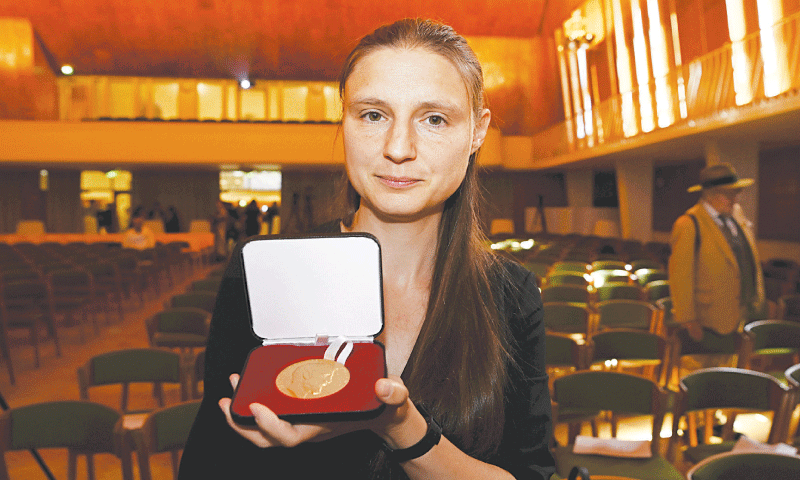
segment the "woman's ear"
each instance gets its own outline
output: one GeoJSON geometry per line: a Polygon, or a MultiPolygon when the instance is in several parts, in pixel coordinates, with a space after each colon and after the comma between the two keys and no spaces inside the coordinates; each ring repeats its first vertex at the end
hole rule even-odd
{"type": "Polygon", "coordinates": [[[471,154],[476,152],[482,145],[485,139],[489,126],[491,118],[491,114],[489,109],[482,109],[475,122],[475,127],[471,149],[471,154]]]}

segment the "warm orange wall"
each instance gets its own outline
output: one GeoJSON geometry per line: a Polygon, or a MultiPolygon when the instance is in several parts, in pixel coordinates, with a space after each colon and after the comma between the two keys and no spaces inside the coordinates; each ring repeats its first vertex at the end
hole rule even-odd
{"type": "Polygon", "coordinates": [[[46,61],[42,49],[35,40],[32,27],[26,19],[14,18],[0,18],[0,53],[4,54],[4,59],[10,58],[14,60],[0,62],[0,119],[48,120],[57,118],[57,91],[55,78],[46,61]]]}
{"type": "Polygon", "coordinates": [[[540,37],[530,39],[491,37],[469,37],[468,41],[482,64],[486,86],[486,94],[488,105],[492,112],[493,124],[505,135],[529,135],[564,120],[555,46],[552,39],[540,37]]]}

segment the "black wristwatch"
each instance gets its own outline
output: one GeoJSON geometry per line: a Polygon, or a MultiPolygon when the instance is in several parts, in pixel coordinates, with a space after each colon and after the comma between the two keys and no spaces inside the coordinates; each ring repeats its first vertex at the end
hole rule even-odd
{"type": "Polygon", "coordinates": [[[385,448],[388,458],[398,463],[402,463],[420,457],[429,451],[440,442],[442,434],[442,428],[438,423],[421,405],[415,404],[417,410],[421,413],[427,424],[427,431],[421,440],[415,444],[407,448],[399,449],[392,449],[385,443],[385,448]]]}

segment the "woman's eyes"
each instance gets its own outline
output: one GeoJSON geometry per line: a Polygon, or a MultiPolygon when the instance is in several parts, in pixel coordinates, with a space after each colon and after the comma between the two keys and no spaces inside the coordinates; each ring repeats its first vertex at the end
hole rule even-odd
{"type": "Polygon", "coordinates": [[[374,111],[370,111],[362,115],[362,117],[371,122],[377,122],[383,119],[383,115],[381,113],[374,111]]]}
{"type": "Polygon", "coordinates": [[[432,115],[426,118],[426,119],[429,124],[433,126],[438,126],[443,125],[446,123],[443,117],[442,117],[438,115],[432,115]]]}
{"type": "MultiPolygon", "coordinates": [[[[439,115],[429,115],[423,119],[423,123],[424,122],[431,126],[437,127],[446,125],[447,123],[443,116],[439,115]]],[[[384,120],[385,118],[383,114],[379,112],[375,111],[368,111],[361,116],[369,122],[378,122],[384,120]]]]}

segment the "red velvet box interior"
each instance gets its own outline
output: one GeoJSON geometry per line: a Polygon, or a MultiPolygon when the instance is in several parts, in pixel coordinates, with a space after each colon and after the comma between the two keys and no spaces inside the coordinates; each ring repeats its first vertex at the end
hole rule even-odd
{"type": "Polygon", "coordinates": [[[260,403],[268,407],[281,417],[296,420],[311,416],[321,415],[336,419],[341,414],[356,416],[370,416],[383,406],[374,393],[374,385],[377,380],[386,376],[386,371],[383,346],[376,342],[357,342],[345,365],[350,373],[350,379],[347,385],[339,391],[328,396],[314,399],[305,399],[293,398],[281,392],[277,387],[275,381],[278,374],[286,367],[302,360],[323,358],[327,345],[294,345],[278,344],[259,347],[251,351],[233,399],[231,410],[239,423],[254,423],[249,407],[250,403],[260,403]]]}

